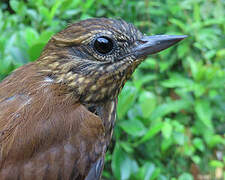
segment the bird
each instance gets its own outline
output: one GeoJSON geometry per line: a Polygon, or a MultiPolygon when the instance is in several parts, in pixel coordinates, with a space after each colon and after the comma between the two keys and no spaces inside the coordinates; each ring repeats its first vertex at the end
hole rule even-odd
{"type": "Polygon", "coordinates": [[[105,154],[110,143],[116,118],[116,111],[118,96],[126,82],[141,62],[145,60],[147,56],[161,51],[173,45],[187,37],[186,35],[154,35],[148,36],[142,33],[132,24],[120,19],[98,18],[90,18],[69,25],[63,30],[53,35],[44,48],[39,58],[35,61],[19,67],[0,83],[0,180],[9,180],[20,179],[25,180],[36,179],[53,180],[58,179],[67,180],[97,180],[101,179],[104,162],[105,154]]]}

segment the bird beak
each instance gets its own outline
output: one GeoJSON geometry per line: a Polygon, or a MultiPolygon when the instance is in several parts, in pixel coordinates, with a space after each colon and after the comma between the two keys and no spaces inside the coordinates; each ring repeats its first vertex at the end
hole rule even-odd
{"type": "Polygon", "coordinates": [[[148,55],[156,53],[161,51],[167,48],[168,48],[173,45],[187,37],[186,35],[155,35],[153,36],[145,36],[141,39],[139,40],[140,44],[134,48],[134,55],[138,58],[145,57],[148,55]]]}

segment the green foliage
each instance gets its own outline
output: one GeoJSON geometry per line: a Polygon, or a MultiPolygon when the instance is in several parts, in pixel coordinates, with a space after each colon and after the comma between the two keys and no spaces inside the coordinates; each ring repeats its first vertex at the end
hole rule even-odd
{"type": "Polygon", "coordinates": [[[118,116],[113,139],[115,146],[110,147],[105,160],[106,164],[103,175],[104,179],[159,180],[193,180],[196,175],[202,178],[221,179],[225,178],[225,173],[218,178],[218,170],[223,171],[225,164],[225,72],[225,2],[221,0],[168,0],[150,1],[144,0],[134,1],[114,0],[116,1],[102,0],[97,1],[91,0],[52,0],[48,1],[40,0],[30,0],[24,1],[10,0],[10,1],[0,1],[0,79],[4,78],[14,69],[26,63],[33,61],[38,58],[43,47],[54,33],[62,29],[69,23],[90,17],[120,17],[135,24],[143,32],[147,34],[185,34],[190,36],[178,45],[159,54],[150,57],[137,69],[132,78],[126,85],[119,98],[118,111],[118,116]]]}

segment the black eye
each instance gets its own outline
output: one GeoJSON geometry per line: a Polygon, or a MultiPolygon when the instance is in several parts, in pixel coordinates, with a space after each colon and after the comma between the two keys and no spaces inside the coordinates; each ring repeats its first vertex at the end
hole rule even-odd
{"type": "Polygon", "coordinates": [[[114,45],[112,40],[110,38],[106,37],[100,37],[96,38],[96,39],[94,43],[94,47],[96,51],[102,54],[107,54],[113,50],[113,45],[114,45]]]}

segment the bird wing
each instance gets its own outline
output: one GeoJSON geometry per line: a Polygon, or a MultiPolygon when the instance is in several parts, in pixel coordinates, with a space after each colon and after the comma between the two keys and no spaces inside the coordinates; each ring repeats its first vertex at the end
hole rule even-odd
{"type": "Polygon", "coordinates": [[[0,175],[0,179],[49,179],[70,179],[81,180],[100,179],[106,147],[104,139],[104,127],[100,118],[80,103],[74,103],[70,96],[59,94],[54,90],[63,91],[63,87],[43,81],[43,78],[32,76],[31,71],[35,70],[32,65],[28,65],[26,71],[23,69],[18,70],[0,84],[0,175]]]}

